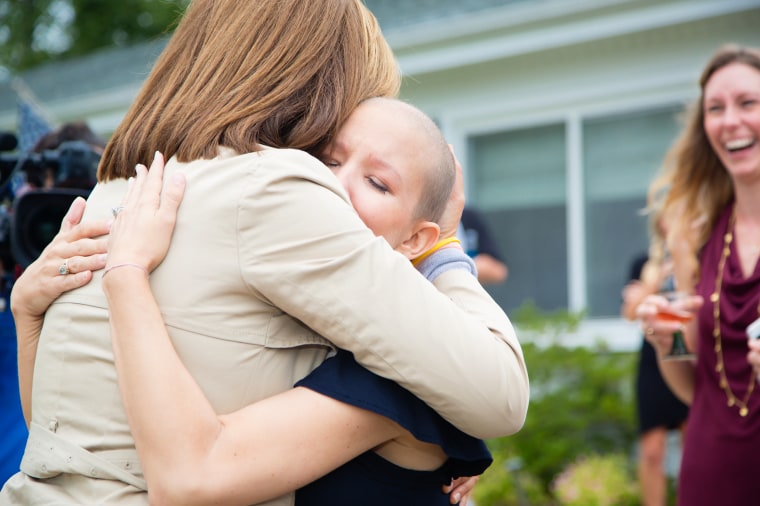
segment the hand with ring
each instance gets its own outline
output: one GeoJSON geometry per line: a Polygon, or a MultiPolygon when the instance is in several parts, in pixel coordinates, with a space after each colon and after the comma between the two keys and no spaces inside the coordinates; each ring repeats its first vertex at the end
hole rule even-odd
{"type": "MultiPolygon", "coordinates": [[[[143,164],[136,167],[136,176],[130,183],[126,194],[120,206],[114,209],[114,214],[118,216],[113,225],[109,239],[107,274],[114,268],[127,266],[136,267],[149,272],[159,265],[167,253],[176,221],[178,209],[184,194],[185,184],[185,176],[179,172],[173,174],[165,186],[163,185],[164,165],[163,155],[157,151],[149,171],[143,164]]],[[[113,275],[109,274],[104,279],[104,287],[109,283],[113,275]]]]}
{"type": "MultiPolygon", "coordinates": [[[[636,316],[639,321],[646,340],[652,344],[660,357],[667,355],[671,350],[673,343],[673,334],[678,330],[684,331],[684,324],[676,320],[661,318],[662,313],[666,312],[674,304],[661,294],[652,294],[645,297],[636,309],[636,316]]],[[[702,296],[688,295],[679,303],[679,310],[694,314],[703,304],[702,296]]]]}
{"type": "Polygon", "coordinates": [[[110,223],[104,220],[81,222],[86,205],[85,199],[79,197],[73,202],[63,220],[58,233],[35,261],[29,265],[15,283],[11,295],[11,308],[15,318],[25,316],[35,318],[41,318],[51,303],[62,293],[86,285],[92,278],[92,272],[103,268],[106,262],[107,236],[110,229],[110,223]]]}

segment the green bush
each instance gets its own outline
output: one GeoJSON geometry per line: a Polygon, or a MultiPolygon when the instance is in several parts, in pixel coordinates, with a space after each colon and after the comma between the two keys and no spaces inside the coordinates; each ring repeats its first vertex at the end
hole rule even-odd
{"type": "MultiPolygon", "coordinates": [[[[631,455],[636,440],[634,390],[634,371],[637,353],[610,352],[601,342],[590,348],[569,348],[562,345],[562,336],[575,329],[584,315],[565,313],[541,314],[531,305],[526,305],[511,318],[518,327],[531,382],[531,399],[525,426],[514,436],[487,441],[494,456],[494,463],[484,474],[474,492],[474,499],[478,506],[491,506],[557,504],[552,487],[553,481],[572,463],[586,455],[631,455]]],[[[625,468],[630,477],[634,481],[632,470],[625,468]]]]}
{"type": "Polygon", "coordinates": [[[635,506],[639,501],[638,486],[630,477],[629,459],[625,455],[617,454],[583,456],[569,465],[554,481],[552,485],[553,490],[560,504],[564,506],[635,506]]]}

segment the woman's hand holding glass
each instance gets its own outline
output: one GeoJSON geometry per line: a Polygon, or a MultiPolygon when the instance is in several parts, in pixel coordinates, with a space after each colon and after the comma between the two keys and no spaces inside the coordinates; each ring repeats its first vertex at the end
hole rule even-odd
{"type": "Polygon", "coordinates": [[[653,294],[646,297],[637,308],[637,316],[640,321],[646,338],[655,348],[659,356],[664,360],[670,360],[677,359],[681,360],[694,359],[695,355],[687,349],[684,339],[684,332],[687,324],[693,320],[697,311],[703,305],[703,297],[682,292],[670,292],[663,294],[653,294]]]}

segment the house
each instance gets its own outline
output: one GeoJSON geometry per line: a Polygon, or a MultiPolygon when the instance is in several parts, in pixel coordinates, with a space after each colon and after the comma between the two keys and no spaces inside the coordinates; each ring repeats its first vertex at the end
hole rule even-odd
{"type": "MultiPolygon", "coordinates": [[[[620,296],[632,259],[647,248],[647,225],[643,210],[647,186],[679,129],[680,112],[698,96],[697,80],[703,64],[722,43],[734,43],[760,47],[760,0],[365,0],[378,18],[405,74],[401,97],[422,108],[438,122],[465,168],[468,203],[482,211],[498,239],[511,271],[506,283],[488,289],[509,313],[529,299],[542,310],[570,309],[587,315],[578,333],[579,342],[604,336],[614,347],[632,349],[640,342],[637,326],[619,319],[620,296]]],[[[25,73],[22,78],[59,121],[82,118],[106,136],[119,122],[165,40],[137,47],[105,50],[75,61],[52,63],[25,73]]],[[[15,129],[15,95],[7,83],[0,83],[0,130],[15,129]]]]}

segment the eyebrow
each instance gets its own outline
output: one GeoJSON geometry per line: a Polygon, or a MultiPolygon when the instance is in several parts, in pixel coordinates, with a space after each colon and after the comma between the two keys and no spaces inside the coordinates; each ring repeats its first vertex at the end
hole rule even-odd
{"type": "Polygon", "coordinates": [[[345,143],[340,140],[336,135],[336,138],[330,142],[327,146],[328,149],[338,150],[343,151],[345,151],[345,143]]]}
{"type": "Polygon", "coordinates": [[[370,164],[371,163],[380,170],[390,175],[387,178],[392,179],[387,183],[392,186],[397,190],[404,184],[404,178],[401,171],[395,166],[388,163],[381,158],[371,153],[368,156],[370,164]]]}
{"type": "MultiPolygon", "coordinates": [[[[381,170],[392,174],[394,181],[388,183],[391,184],[396,188],[403,184],[404,180],[399,169],[394,166],[389,164],[381,158],[370,152],[367,158],[367,162],[381,170]]],[[[335,151],[342,153],[346,152],[347,148],[344,142],[340,140],[339,136],[335,136],[337,137],[327,146],[326,150],[335,151]]]]}

